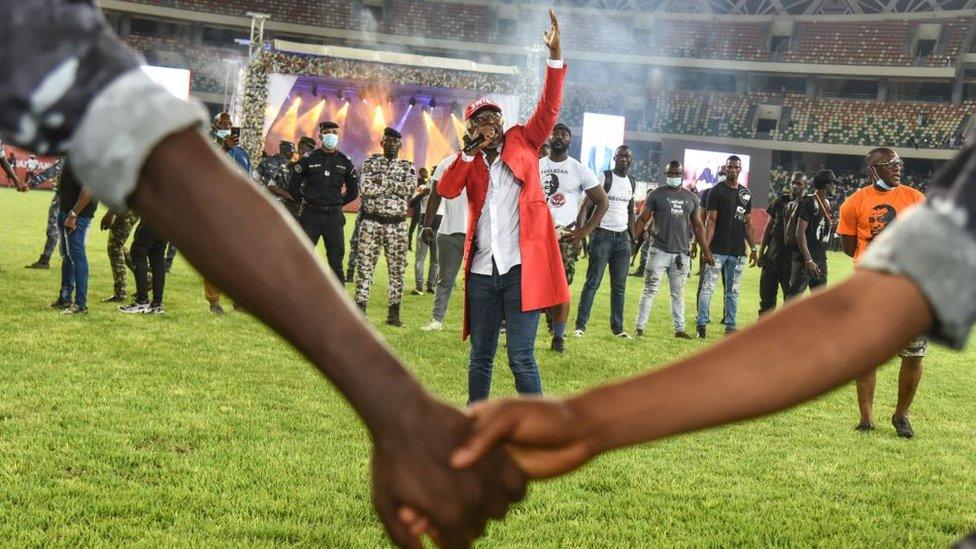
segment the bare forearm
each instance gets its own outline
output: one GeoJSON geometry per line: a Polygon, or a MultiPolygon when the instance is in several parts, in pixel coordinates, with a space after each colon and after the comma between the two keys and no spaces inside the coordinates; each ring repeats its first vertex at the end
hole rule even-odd
{"type": "Polygon", "coordinates": [[[83,210],[90,204],[93,197],[93,193],[87,188],[83,188],[73,208],[72,209],[75,213],[79,213],[83,210]]]}
{"type": "MultiPolygon", "coordinates": [[[[0,155],[0,166],[10,179],[15,181],[19,179],[7,160],[0,155]]],[[[1,149],[0,153],[2,153],[1,149]]]]}
{"type": "Polygon", "coordinates": [[[590,448],[598,452],[681,433],[769,414],[811,399],[872,370],[932,324],[932,315],[919,289],[905,278],[862,271],[838,286],[787,307],[746,330],[668,368],[581,395],[569,401],[584,421],[590,448]],[[881,307],[887,311],[881,318],[876,313],[881,307]],[[866,323],[872,324],[872,330],[863,330],[866,323]]]}
{"type": "MultiPolygon", "coordinates": [[[[705,229],[699,217],[693,217],[692,223],[694,236],[697,243],[703,250],[707,248],[706,242],[707,242],[706,238],[705,229]]],[[[695,242],[693,242],[692,249],[694,249],[695,242]]]]}
{"type": "MultiPolygon", "coordinates": [[[[578,221],[577,225],[583,227],[587,234],[592,233],[595,229],[599,227],[605,214],[608,210],[609,206],[609,202],[604,195],[603,200],[599,200],[593,201],[595,207],[593,215],[587,220],[581,224],[578,221]]],[[[584,213],[579,217],[585,217],[584,213]]]]}
{"type": "Polygon", "coordinates": [[[705,240],[703,243],[703,248],[710,249],[711,242],[714,236],[715,225],[714,221],[710,218],[706,218],[704,224],[705,232],[705,240]]]}
{"type": "Polygon", "coordinates": [[[437,182],[434,182],[432,186],[430,196],[427,203],[423,221],[423,226],[427,227],[432,225],[441,202],[442,198],[436,191],[437,182]]]}
{"type": "Polygon", "coordinates": [[[204,275],[292,344],[340,389],[374,433],[387,426],[390,407],[410,399],[423,398],[421,388],[351,306],[334,277],[313,254],[309,242],[301,235],[295,223],[281,214],[264,195],[234,170],[228,169],[196,131],[185,131],[170,137],[155,149],[143,169],[142,178],[129,204],[155,228],[170,238],[185,256],[204,275]],[[206,240],[198,237],[202,234],[210,235],[206,240]]]}

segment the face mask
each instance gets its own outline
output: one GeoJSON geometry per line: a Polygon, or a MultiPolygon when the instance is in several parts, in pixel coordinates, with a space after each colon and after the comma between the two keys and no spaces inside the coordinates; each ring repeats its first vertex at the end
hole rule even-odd
{"type": "Polygon", "coordinates": [[[884,180],[880,178],[876,180],[876,185],[883,190],[888,191],[889,191],[895,187],[889,185],[884,182],[884,180]]]}
{"type": "Polygon", "coordinates": [[[231,130],[229,129],[222,129],[220,130],[216,130],[215,134],[218,138],[223,139],[227,138],[231,134],[231,130]]]}
{"type": "Polygon", "coordinates": [[[674,188],[678,187],[681,185],[682,179],[679,177],[667,177],[666,179],[666,183],[669,187],[674,188]]]}
{"type": "Polygon", "coordinates": [[[337,148],[339,141],[338,135],[329,133],[331,134],[322,134],[321,138],[323,144],[325,148],[329,149],[333,149],[337,148]]]}

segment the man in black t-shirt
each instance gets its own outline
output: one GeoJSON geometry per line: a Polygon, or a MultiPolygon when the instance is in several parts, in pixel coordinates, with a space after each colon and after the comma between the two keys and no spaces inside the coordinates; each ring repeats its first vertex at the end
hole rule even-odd
{"type": "Polygon", "coordinates": [[[60,233],[60,251],[62,260],[61,285],[58,299],[51,306],[62,311],[65,315],[86,314],[89,273],[89,267],[85,248],[88,229],[94,216],[97,205],[90,190],[81,186],[70,166],[65,165],[57,191],[60,207],[58,222],[60,233]]]}
{"type": "Polygon", "coordinates": [[[705,328],[709,321],[711,299],[720,274],[728,270],[724,295],[725,315],[725,331],[727,335],[736,331],[736,322],[740,282],[746,262],[745,245],[748,241],[750,266],[755,266],[757,261],[757,249],[752,234],[751,214],[752,206],[751,194],[747,188],[737,184],[742,168],[741,158],[733,155],[728,158],[725,165],[726,180],[710,191],[706,208],[706,242],[715,260],[715,265],[706,265],[702,274],[703,282],[698,304],[697,333],[699,338],[706,338],[705,328]]]}
{"type": "Polygon", "coordinates": [[[775,310],[779,290],[781,287],[785,298],[789,295],[792,258],[791,250],[787,249],[784,239],[786,226],[789,219],[789,205],[804,196],[807,186],[807,175],[798,171],[793,174],[789,189],[774,200],[766,210],[770,217],[765,227],[757,264],[762,270],[760,281],[760,315],[775,310]]]}
{"type": "Polygon", "coordinates": [[[826,251],[837,222],[832,214],[830,200],[835,193],[838,181],[833,172],[829,170],[821,170],[815,177],[813,183],[815,193],[802,197],[797,206],[797,220],[795,232],[796,246],[792,254],[792,264],[788,299],[802,294],[809,286],[811,290],[827,284],[827,270],[826,251]]]}

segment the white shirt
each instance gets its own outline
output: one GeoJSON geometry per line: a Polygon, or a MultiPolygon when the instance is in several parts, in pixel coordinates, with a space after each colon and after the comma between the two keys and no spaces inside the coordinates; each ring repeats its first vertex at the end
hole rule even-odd
{"type": "Polygon", "coordinates": [[[628,177],[620,177],[615,174],[612,175],[613,181],[608,195],[609,203],[609,208],[601,222],[600,227],[606,230],[615,232],[626,231],[628,227],[629,216],[628,207],[633,198],[633,191],[628,177]]]}
{"type": "MultiPolygon", "coordinates": [[[[519,197],[521,188],[512,171],[501,160],[502,147],[499,147],[498,155],[493,163],[488,164],[487,157],[482,157],[489,169],[489,179],[486,200],[476,227],[474,236],[476,251],[472,263],[472,274],[491,275],[493,271],[492,264],[493,260],[500,275],[506,274],[512,268],[521,264],[519,197]]],[[[563,60],[550,60],[546,61],[549,68],[563,69],[563,60]]],[[[461,157],[463,161],[470,162],[475,158],[462,153],[461,157]]]]}
{"type": "MultiPolygon", "coordinates": [[[[453,199],[442,199],[437,213],[443,216],[437,234],[452,235],[450,234],[466,233],[467,229],[467,223],[468,205],[466,189],[462,189],[460,195],[453,199]]],[[[432,177],[432,181],[439,181],[448,167],[453,163],[456,158],[456,154],[453,154],[445,159],[437,166],[432,177]]]]}
{"type": "MultiPolygon", "coordinates": [[[[493,163],[489,164],[486,156],[481,156],[489,170],[489,180],[486,198],[474,235],[475,254],[472,261],[471,273],[483,275],[493,275],[493,261],[500,275],[506,274],[513,267],[521,264],[521,255],[519,233],[520,226],[519,203],[520,186],[511,170],[501,160],[501,146],[493,163]]],[[[462,153],[461,161],[470,162],[475,158],[462,153]]]]}
{"type": "Polygon", "coordinates": [[[549,157],[540,158],[540,175],[544,192],[556,226],[567,227],[576,222],[584,192],[600,185],[596,175],[576,159],[570,158],[560,162],[554,162],[549,157]]]}

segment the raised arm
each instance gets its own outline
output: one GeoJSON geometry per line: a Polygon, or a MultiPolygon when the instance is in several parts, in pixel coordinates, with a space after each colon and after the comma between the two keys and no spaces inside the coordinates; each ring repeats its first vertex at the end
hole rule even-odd
{"type": "Polygon", "coordinates": [[[554,127],[557,122],[563,99],[563,86],[567,70],[562,59],[561,50],[561,34],[558,21],[554,11],[550,8],[549,12],[551,27],[545,34],[544,41],[549,50],[549,58],[541,98],[533,113],[525,124],[525,136],[531,146],[537,150],[551,135],[554,127]]]}

